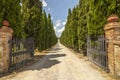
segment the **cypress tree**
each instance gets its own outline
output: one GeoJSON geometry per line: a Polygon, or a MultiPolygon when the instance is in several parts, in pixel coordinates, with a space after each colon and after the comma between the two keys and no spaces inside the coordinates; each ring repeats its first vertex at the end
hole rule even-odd
{"type": "MultiPolygon", "coordinates": [[[[13,36],[16,37],[22,37],[23,32],[22,29],[23,31],[22,20],[21,9],[20,0],[1,0],[0,3],[0,7],[1,5],[0,10],[0,23],[3,19],[7,19],[9,21],[11,29],[12,27],[14,31],[13,36]]],[[[1,22],[0,25],[2,25],[1,22]]]]}
{"type": "Polygon", "coordinates": [[[24,28],[26,35],[26,37],[34,37],[35,41],[35,47],[38,47],[40,43],[41,37],[40,39],[41,34],[40,33],[42,25],[42,3],[38,0],[22,0],[22,6],[23,4],[22,9],[22,13],[24,20],[23,25],[24,23],[24,28]]]}
{"type": "MultiPolygon", "coordinates": [[[[10,23],[10,26],[13,28],[14,32],[14,37],[22,38],[33,37],[34,39],[35,45],[35,49],[37,49],[37,48],[41,51],[51,47],[52,46],[57,43],[57,38],[54,31],[53,26],[53,22],[52,22],[50,14],[48,14],[48,17],[45,11],[43,13],[42,6],[42,2],[38,0],[1,0],[0,3],[0,7],[1,5],[0,10],[0,21],[2,21],[4,19],[8,19],[10,23]]],[[[0,25],[2,25],[1,22],[0,25]]]]}
{"type": "Polygon", "coordinates": [[[68,15],[67,22],[65,26],[65,29],[62,34],[60,39],[61,43],[68,47],[74,48],[74,49],[78,50],[86,55],[86,51],[87,35],[89,35],[91,37],[95,38],[100,35],[104,35],[104,31],[103,28],[107,21],[106,21],[108,16],[112,15],[110,14],[115,14],[119,16],[120,18],[120,1],[118,0],[110,0],[112,1],[106,0],[79,0],[79,4],[71,10],[69,10],[68,15]]]}

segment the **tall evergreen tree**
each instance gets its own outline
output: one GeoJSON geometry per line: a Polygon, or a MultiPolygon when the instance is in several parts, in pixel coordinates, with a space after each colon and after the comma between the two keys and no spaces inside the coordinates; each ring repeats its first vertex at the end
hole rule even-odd
{"type": "MultiPolygon", "coordinates": [[[[52,46],[57,43],[57,38],[54,31],[53,26],[53,22],[52,22],[50,14],[47,15],[45,11],[43,12],[42,6],[42,2],[39,0],[8,0],[10,1],[6,0],[1,0],[0,3],[0,7],[1,5],[0,10],[0,22],[4,19],[8,19],[10,23],[10,26],[13,28],[14,32],[14,37],[22,38],[33,37],[35,42],[35,48],[37,48],[41,51],[51,47],[52,46]]],[[[1,22],[0,25],[2,25],[1,22]]]]}
{"type": "Polygon", "coordinates": [[[60,39],[62,44],[63,44],[68,47],[71,47],[75,49],[80,51],[86,55],[86,51],[87,35],[89,35],[91,37],[95,38],[100,35],[104,35],[104,31],[103,28],[107,21],[106,21],[108,16],[112,15],[110,14],[115,14],[119,16],[120,18],[120,1],[118,0],[110,0],[112,1],[108,0],[79,0],[79,4],[71,10],[69,10],[68,15],[67,22],[65,26],[65,29],[62,34],[60,39]]]}
{"type": "Polygon", "coordinates": [[[56,43],[57,41],[57,39],[54,31],[52,19],[51,21],[51,16],[52,15],[48,14],[48,27],[49,25],[48,29],[48,33],[46,34],[50,34],[48,36],[49,46],[52,47],[52,45],[56,43]]]}
{"type": "Polygon", "coordinates": [[[24,28],[26,35],[26,37],[34,37],[35,41],[35,46],[37,47],[38,44],[40,40],[40,37],[38,37],[42,34],[38,35],[41,30],[42,24],[42,3],[38,0],[22,0],[22,13],[24,20],[23,25],[24,23],[24,28]]]}
{"type": "MultiPolygon", "coordinates": [[[[23,31],[22,32],[23,28],[21,24],[22,20],[21,9],[20,0],[1,0],[0,3],[0,23],[3,19],[7,19],[10,23],[10,27],[12,27],[14,31],[13,36],[16,37],[22,37],[23,31]]],[[[0,25],[2,25],[1,22],[0,25]]]]}

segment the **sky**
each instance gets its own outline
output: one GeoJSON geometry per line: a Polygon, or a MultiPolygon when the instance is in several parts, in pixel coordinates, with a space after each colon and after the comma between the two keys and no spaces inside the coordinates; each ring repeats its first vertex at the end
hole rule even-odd
{"type": "Polygon", "coordinates": [[[55,31],[57,36],[59,37],[65,28],[66,20],[67,22],[68,9],[70,8],[71,9],[78,4],[79,0],[42,0],[43,8],[43,10],[44,8],[46,12],[51,14],[51,18],[53,22],[55,31]]]}

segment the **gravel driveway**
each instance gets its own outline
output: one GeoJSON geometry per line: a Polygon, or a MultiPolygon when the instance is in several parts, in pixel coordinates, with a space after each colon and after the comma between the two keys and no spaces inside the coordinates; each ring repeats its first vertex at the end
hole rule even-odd
{"type": "Polygon", "coordinates": [[[20,72],[9,78],[5,78],[4,80],[107,80],[107,79],[103,77],[101,73],[97,70],[92,68],[89,64],[88,62],[83,59],[79,59],[75,54],[68,49],[59,43],[57,45],[52,48],[52,50],[50,50],[48,54],[41,59],[36,63],[33,65],[28,67],[24,70],[23,70],[20,72]]]}

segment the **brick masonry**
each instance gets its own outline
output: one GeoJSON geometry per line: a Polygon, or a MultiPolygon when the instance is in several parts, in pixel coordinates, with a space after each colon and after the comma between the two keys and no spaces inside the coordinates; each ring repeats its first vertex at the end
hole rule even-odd
{"type": "Polygon", "coordinates": [[[110,71],[110,73],[116,77],[120,77],[120,22],[113,22],[106,24],[104,28],[105,32],[105,36],[107,40],[107,46],[108,60],[108,67],[110,71]]]}
{"type": "Polygon", "coordinates": [[[0,29],[0,73],[3,72],[8,72],[9,66],[10,59],[9,61],[10,58],[9,55],[10,54],[10,50],[9,43],[8,43],[9,41],[12,37],[12,29],[4,26],[0,29]]]}

